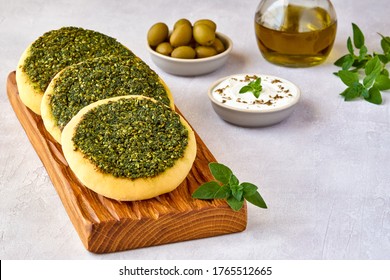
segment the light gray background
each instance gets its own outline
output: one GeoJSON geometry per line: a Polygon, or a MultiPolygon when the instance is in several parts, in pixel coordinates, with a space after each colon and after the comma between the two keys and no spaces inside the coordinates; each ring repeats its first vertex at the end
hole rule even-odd
{"type": "Polygon", "coordinates": [[[367,46],[372,50],[380,50],[378,32],[390,35],[390,9],[387,1],[333,0],[338,16],[338,31],[334,48],[325,64],[311,68],[290,69],[273,65],[265,61],[258,51],[254,35],[253,18],[258,0],[140,1],[94,1],[0,0],[0,157],[0,259],[390,259],[390,93],[383,93],[384,105],[378,106],[362,101],[346,103],[339,95],[345,86],[331,73],[338,70],[332,63],[346,52],[346,39],[352,34],[351,22],[357,23],[366,35],[367,46]],[[231,167],[240,180],[252,182],[258,185],[269,207],[268,211],[248,206],[248,227],[241,233],[103,255],[90,254],[82,245],[40,160],[28,140],[9,103],[6,93],[6,80],[9,73],[14,70],[21,54],[28,45],[43,33],[67,25],[79,26],[108,34],[126,45],[161,75],[171,89],[177,105],[219,161],[231,167]],[[302,99],[292,116],[287,120],[273,127],[251,129],[238,127],[225,123],[214,112],[207,97],[208,86],[215,80],[228,75],[244,72],[266,73],[290,79],[302,89],[302,99]],[[193,20],[209,18],[217,22],[219,31],[230,36],[234,43],[232,55],[225,67],[208,75],[189,78],[172,76],[163,72],[152,63],[145,47],[147,29],[156,22],[162,21],[172,26],[175,21],[183,17],[193,20]]]}

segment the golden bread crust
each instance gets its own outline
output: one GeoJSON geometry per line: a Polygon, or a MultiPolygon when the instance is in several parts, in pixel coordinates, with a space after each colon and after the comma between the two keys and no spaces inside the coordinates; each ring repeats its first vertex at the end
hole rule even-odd
{"type": "Polygon", "coordinates": [[[18,63],[16,70],[16,78],[19,95],[23,104],[33,111],[35,113],[39,115],[41,114],[41,102],[44,92],[41,91],[38,86],[33,83],[27,74],[23,70],[24,63],[30,52],[31,44],[23,53],[18,63]]]}

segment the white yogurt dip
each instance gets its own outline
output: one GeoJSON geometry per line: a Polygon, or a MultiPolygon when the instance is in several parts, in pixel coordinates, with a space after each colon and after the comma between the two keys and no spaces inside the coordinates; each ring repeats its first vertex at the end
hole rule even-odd
{"type": "Polygon", "coordinates": [[[268,75],[242,74],[228,77],[215,86],[212,91],[212,96],[216,101],[221,103],[226,106],[241,110],[256,111],[267,111],[274,110],[277,108],[283,108],[296,101],[300,90],[292,83],[287,80],[281,78],[268,75]],[[261,78],[262,91],[257,99],[252,92],[240,93],[239,92],[241,88],[256,80],[257,78],[261,78]]]}

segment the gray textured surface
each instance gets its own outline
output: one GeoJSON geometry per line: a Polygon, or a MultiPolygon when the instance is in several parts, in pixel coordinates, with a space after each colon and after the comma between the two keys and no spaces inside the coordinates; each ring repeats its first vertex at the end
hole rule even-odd
{"type": "Polygon", "coordinates": [[[332,73],[338,69],[332,65],[334,60],[346,52],[346,38],[351,35],[351,22],[357,23],[364,31],[369,49],[379,50],[379,32],[389,35],[390,13],[387,0],[369,1],[333,0],[338,16],[338,32],[334,48],[326,63],[313,68],[291,69],[271,65],[264,60],[257,49],[253,27],[253,14],[259,1],[201,0],[195,4],[191,1],[92,1],[82,0],[76,1],[0,0],[0,89],[0,212],[0,259],[273,259],[390,259],[390,93],[384,93],[384,105],[377,106],[361,101],[346,103],[338,95],[345,87],[332,73]],[[42,164],[28,140],[9,103],[6,94],[6,79],[9,72],[13,71],[23,50],[42,33],[67,25],[73,25],[96,30],[114,37],[126,45],[158,72],[172,90],[177,105],[219,161],[231,167],[240,180],[256,183],[269,206],[267,211],[248,206],[248,228],[241,233],[104,255],[94,255],[85,250],[64,209],[42,164]],[[214,112],[207,98],[207,88],[215,80],[221,77],[241,72],[259,72],[284,77],[296,83],[302,89],[302,99],[292,116],[287,120],[273,127],[254,129],[236,127],[223,122],[214,112]],[[234,43],[232,56],[224,68],[205,76],[190,78],[177,77],[166,74],[153,65],[145,47],[146,32],[151,25],[158,21],[163,21],[172,26],[175,20],[184,17],[191,19],[210,18],[217,22],[219,31],[230,36],[234,43]]]}

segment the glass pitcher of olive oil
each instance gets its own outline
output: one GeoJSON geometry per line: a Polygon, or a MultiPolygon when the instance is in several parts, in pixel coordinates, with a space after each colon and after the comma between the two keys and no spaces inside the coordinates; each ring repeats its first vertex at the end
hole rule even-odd
{"type": "Polygon", "coordinates": [[[335,39],[337,27],[337,20],[335,11],[331,2],[327,0],[262,0],[256,9],[255,18],[255,30],[257,42],[260,51],[264,58],[270,62],[276,64],[291,67],[304,67],[316,65],[322,63],[328,56],[332,48],[335,39]]]}

